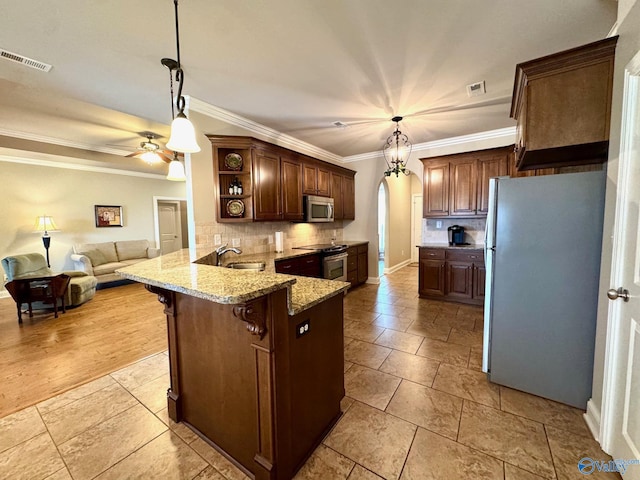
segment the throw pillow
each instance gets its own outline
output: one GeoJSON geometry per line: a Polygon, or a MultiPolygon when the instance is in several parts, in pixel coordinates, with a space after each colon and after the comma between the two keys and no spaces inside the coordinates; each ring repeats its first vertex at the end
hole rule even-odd
{"type": "Polygon", "coordinates": [[[87,256],[91,262],[93,267],[95,267],[107,263],[107,260],[105,256],[101,251],[97,250],[89,250],[85,252],[81,252],[81,254],[87,256]]]}

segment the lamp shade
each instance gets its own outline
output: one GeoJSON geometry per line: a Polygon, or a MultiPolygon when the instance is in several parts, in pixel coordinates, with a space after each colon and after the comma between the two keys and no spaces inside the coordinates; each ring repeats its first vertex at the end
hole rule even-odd
{"type": "Polygon", "coordinates": [[[176,181],[186,181],[185,170],[183,164],[179,161],[174,159],[170,162],[169,167],[169,171],[167,176],[167,180],[176,181]]]}
{"type": "Polygon", "coordinates": [[[178,152],[187,153],[196,153],[201,151],[196,139],[194,126],[189,120],[183,112],[180,112],[172,122],[171,127],[171,133],[170,138],[166,145],[168,149],[178,152]]]}
{"type": "Polygon", "coordinates": [[[36,220],[34,228],[35,231],[45,231],[43,232],[51,231],[55,231],[59,230],[54,221],[52,217],[44,215],[45,216],[40,216],[36,217],[36,220]]]}

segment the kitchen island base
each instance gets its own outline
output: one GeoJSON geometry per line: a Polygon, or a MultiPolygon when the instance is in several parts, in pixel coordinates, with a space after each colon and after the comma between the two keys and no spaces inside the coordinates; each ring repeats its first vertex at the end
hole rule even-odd
{"type": "Polygon", "coordinates": [[[336,295],[295,315],[287,314],[287,289],[281,289],[242,304],[223,304],[185,294],[147,285],[147,289],[156,294],[165,307],[167,318],[171,385],[167,394],[169,415],[172,420],[185,423],[248,475],[258,480],[290,480],[341,415],[340,402],[344,395],[343,294],[336,295]]]}

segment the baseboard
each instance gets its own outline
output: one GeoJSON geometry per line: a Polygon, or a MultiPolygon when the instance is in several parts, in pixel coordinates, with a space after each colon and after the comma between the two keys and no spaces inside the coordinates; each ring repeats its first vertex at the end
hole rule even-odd
{"type": "Polygon", "coordinates": [[[585,421],[595,440],[599,442],[600,424],[601,419],[600,412],[598,408],[593,401],[593,399],[589,399],[587,404],[587,408],[586,412],[583,416],[585,421]]]}
{"type": "Polygon", "coordinates": [[[389,268],[385,268],[384,271],[385,274],[390,274],[412,263],[412,259],[408,259],[394,266],[389,268]]]}
{"type": "Polygon", "coordinates": [[[10,296],[9,292],[6,290],[0,290],[0,298],[9,298],[10,296]]]}
{"type": "Polygon", "coordinates": [[[380,284],[380,277],[368,277],[365,283],[369,284],[373,284],[376,285],[380,284]]]}

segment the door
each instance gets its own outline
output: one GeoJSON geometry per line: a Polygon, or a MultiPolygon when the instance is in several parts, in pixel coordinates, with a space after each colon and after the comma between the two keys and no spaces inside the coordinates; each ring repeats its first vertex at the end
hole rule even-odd
{"type": "Polygon", "coordinates": [[[422,206],[423,199],[422,195],[413,194],[412,199],[411,233],[411,262],[414,263],[419,261],[419,249],[417,245],[422,243],[422,206]]]}
{"type": "Polygon", "coordinates": [[[181,215],[178,202],[163,201],[158,203],[158,216],[160,244],[161,254],[164,255],[182,248],[181,215]]]}
{"type": "MultiPolygon", "coordinates": [[[[613,246],[611,288],[616,289],[621,287],[629,291],[629,300],[625,302],[622,297],[609,302],[609,307],[602,417],[602,447],[616,459],[640,459],[640,227],[639,223],[640,179],[640,52],[638,52],[626,70],[621,140],[613,246]]],[[[624,476],[625,480],[640,480],[640,465],[631,465],[624,476]]]]}

